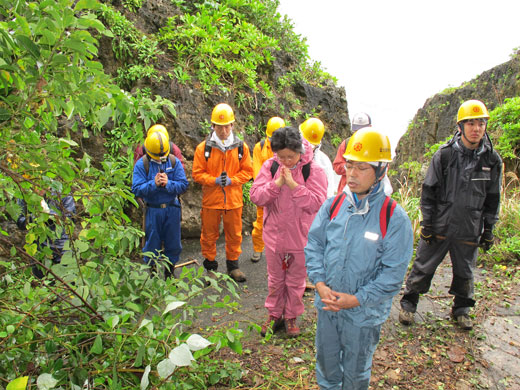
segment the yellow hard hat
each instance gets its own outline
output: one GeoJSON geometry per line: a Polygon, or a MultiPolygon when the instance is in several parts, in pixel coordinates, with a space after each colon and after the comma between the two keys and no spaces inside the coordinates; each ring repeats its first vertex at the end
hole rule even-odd
{"type": "Polygon", "coordinates": [[[273,132],[282,127],[285,127],[285,122],[282,118],[278,117],[271,117],[267,123],[266,132],[267,137],[271,137],[273,133],[273,132]]]}
{"type": "Polygon", "coordinates": [[[150,157],[157,160],[161,158],[169,155],[170,151],[170,144],[167,136],[159,131],[155,131],[147,136],[144,144],[146,152],[150,157]]]}
{"type": "Polygon", "coordinates": [[[235,122],[235,118],[234,113],[232,109],[229,105],[224,103],[220,103],[214,107],[211,117],[211,122],[218,125],[226,125],[235,122]]]}
{"type": "Polygon", "coordinates": [[[366,162],[392,162],[391,147],[388,137],[379,131],[371,127],[365,127],[355,132],[350,138],[344,154],[343,156],[345,160],[366,162]]]}
{"type": "Polygon", "coordinates": [[[147,136],[148,136],[154,132],[158,131],[159,132],[165,135],[168,139],[169,141],[169,135],[167,130],[164,125],[159,124],[155,124],[149,128],[147,132],[147,136]]]}
{"type": "Polygon", "coordinates": [[[464,120],[484,118],[482,119],[489,119],[489,114],[487,109],[484,103],[478,100],[469,100],[461,104],[458,111],[457,118],[457,124],[464,120]]]}
{"type": "Polygon", "coordinates": [[[300,125],[299,128],[304,138],[312,144],[315,145],[319,145],[324,134],[325,130],[323,122],[317,118],[309,118],[300,125]]]}

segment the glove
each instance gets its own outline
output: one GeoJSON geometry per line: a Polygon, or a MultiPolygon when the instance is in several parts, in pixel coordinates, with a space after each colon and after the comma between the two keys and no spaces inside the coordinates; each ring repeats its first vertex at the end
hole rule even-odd
{"type": "Polygon", "coordinates": [[[484,252],[487,252],[491,247],[494,243],[494,236],[491,229],[485,229],[483,233],[480,238],[479,246],[482,247],[484,252]]]}
{"type": "Polygon", "coordinates": [[[431,226],[425,225],[423,225],[420,232],[420,238],[425,241],[428,245],[430,245],[435,242],[436,242],[435,234],[431,226]]]}
{"type": "Polygon", "coordinates": [[[220,183],[216,183],[223,187],[227,186],[231,184],[231,179],[228,177],[226,172],[224,170],[219,177],[218,179],[220,179],[220,183]]]}

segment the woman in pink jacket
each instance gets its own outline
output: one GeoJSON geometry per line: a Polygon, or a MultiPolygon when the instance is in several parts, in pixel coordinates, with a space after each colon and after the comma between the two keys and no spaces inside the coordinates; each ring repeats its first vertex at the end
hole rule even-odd
{"type": "Polygon", "coordinates": [[[265,303],[268,313],[268,318],[262,327],[261,333],[263,337],[269,330],[273,332],[279,329],[285,323],[287,334],[293,337],[301,333],[295,319],[304,312],[303,296],[306,283],[306,273],[304,251],[310,226],[318,210],[326,198],[327,186],[326,174],[313,160],[313,152],[310,144],[302,138],[298,130],[290,127],[283,127],[272,134],[271,145],[275,156],[264,163],[250,190],[250,199],[258,206],[264,207],[264,226],[263,235],[268,275],[268,294],[265,303]]]}

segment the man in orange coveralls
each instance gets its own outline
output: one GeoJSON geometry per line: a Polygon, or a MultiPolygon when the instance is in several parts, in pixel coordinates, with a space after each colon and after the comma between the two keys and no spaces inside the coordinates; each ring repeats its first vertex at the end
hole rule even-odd
{"type": "MultiPolygon", "coordinates": [[[[255,180],[263,164],[263,163],[274,156],[271,146],[271,137],[274,131],[281,127],[285,127],[285,121],[279,117],[271,117],[267,123],[266,130],[266,138],[256,144],[253,150],[253,177],[255,180]]],[[[257,205],[257,218],[253,225],[253,229],[251,234],[254,252],[250,260],[255,263],[260,261],[264,248],[264,244],[262,236],[263,232],[263,207],[257,205]]]]}
{"type": "Polygon", "coordinates": [[[220,235],[219,228],[221,220],[223,220],[225,239],[226,263],[228,274],[237,282],[244,282],[246,278],[243,272],[239,269],[238,260],[241,253],[242,231],[242,210],[243,204],[242,185],[252,178],[253,171],[249,148],[245,143],[233,134],[233,129],[235,118],[232,108],[224,102],[215,106],[211,114],[212,131],[208,138],[197,146],[194,156],[192,175],[194,181],[201,184],[203,193],[201,216],[201,251],[205,259],[203,264],[210,277],[214,277],[214,272],[219,267],[216,259],[216,243],[220,235]]]}

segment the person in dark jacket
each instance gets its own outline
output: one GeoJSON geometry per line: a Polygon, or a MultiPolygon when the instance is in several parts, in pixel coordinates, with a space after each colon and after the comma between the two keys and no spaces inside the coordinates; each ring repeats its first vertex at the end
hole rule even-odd
{"type": "Polygon", "coordinates": [[[474,282],[473,271],[475,267],[479,245],[486,251],[493,245],[493,228],[498,219],[500,200],[500,189],[502,170],[502,160],[494,149],[486,132],[487,121],[489,116],[486,106],[479,100],[468,100],[460,106],[457,118],[458,132],[449,142],[441,147],[434,155],[422,186],[421,203],[422,217],[420,239],[413,267],[407,279],[399,317],[401,323],[408,325],[412,323],[419,299],[419,294],[425,293],[429,290],[435,271],[448,252],[453,266],[453,276],[449,293],[455,296],[451,315],[462,329],[467,330],[472,329],[472,322],[469,316],[470,308],[474,306],[474,282]]]}
{"type": "MultiPolygon", "coordinates": [[[[56,222],[62,218],[74,218],[76,211],[76,207],[74,199],[72,195],[68,195],[61,198],[56,194],[52,193],[47,194],[43,191],[38,192],[42,197],[41,203],[42,211],[50,216],[46,224],[54,233],[56,230],[56,222]]],[[[47,240],[42,243],[38,243],[38,251],[42,252],[46,246],[52,251],[52,260],[53,264],[59,264],[63,255],[65,245],[69,238],[65,228],[63,228],[59,237],[52,240],[47,240]]],[[[21,200],[18,202],[22,208],[22,212],[17,219],[16,223],[19,229],[23,231],[27,230],[27,224],[32,221],[32,216],[27,214],[27,205],[25,201],[21,200]]],[[[35,263],[32,268],[33,275],[40,279],[44,277],[43,271],[35,263]]]]}

